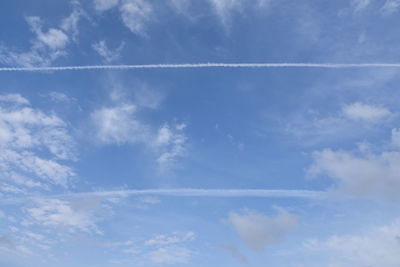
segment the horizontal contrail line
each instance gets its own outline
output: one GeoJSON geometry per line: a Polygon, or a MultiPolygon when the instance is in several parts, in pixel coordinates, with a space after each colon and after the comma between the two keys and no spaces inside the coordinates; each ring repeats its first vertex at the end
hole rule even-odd
{"type": "Polygon", "coordinates": [[[196,63],[192,64],[146,64],[124,65],[90,65],[68,66],[59,66],[37,67],[1,67],[0,72],[25,71],[57,71],[80,70],[113,70],[136,69],[151,69],[174,68],[400,68],[400,63],[348,63],[350,64],[342,63],[196,63]]]}
{"type": "Polygon", "coordinates": [[[102,197],[115,196],[144,195],[159,195],[181,197],[282,197],[305,198],[317,198],[324,197],[326,193],[322,191],[296,190],[282,190],[260,189],[199,189],[180,188],[176,189],[156,189],[134,190],[124,190],[106,191],[75,193],[60,195],[58,196],[98,196],[102,197]]]}
{"type": "Polygon", "coordinates": [[[6,204],[19,202],[31,199],[71,198],[78,197],[100,197],[104,198],[111,197],[118,197],[141,196],[149,195],[179,197],[209,197],[232,198],[248,197],[267,198],[293,198],[316,199],[320,199],[327,198],[329,193],[322,191],[300,190],[284,190],[262,189],[201,189],[179,188],[173,189],[155,189],[133,190],[123,190],[101,191],[70,193],[52,195],[30,196],[28,195],[16,198],[0,200],[0,203],[6,204]]]}

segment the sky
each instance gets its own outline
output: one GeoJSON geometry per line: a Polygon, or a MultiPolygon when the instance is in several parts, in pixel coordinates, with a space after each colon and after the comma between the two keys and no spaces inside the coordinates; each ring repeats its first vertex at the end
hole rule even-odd
{"type": "Polygon", "coordinates": [[[350,267],[400,267],[400,112],[399,69],[394,67],[311,68],[307,67],[230,68],[226,67],[186,68],[162,68],[163,64],[310,63],[336,64],[399,63],[400,49],[400,0],[301,0],[297,1],[283,0],[106,0],[38,1],[16,0],[0,2],[0,266],[19,267],[193,266],[350,267]],[[43,67],[126,65],[148,65],[160,65],[150,69],[32,70],[43,67]],[[33,71],[5,71],[7,68],[27,68],[33,71]]]}

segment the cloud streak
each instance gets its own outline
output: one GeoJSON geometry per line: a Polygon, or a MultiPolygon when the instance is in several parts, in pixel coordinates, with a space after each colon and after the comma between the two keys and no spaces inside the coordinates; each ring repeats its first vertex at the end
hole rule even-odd
{"type": "Polygon", "coordinates": [[[85,197],[118,197],[139,196],[152,195],[178,197],[209,197],[232,198],[248,197],[269,198],[293,198],[316,199],[324,199],[328,198],[329,194],[328,192],[307,190],[285,190],[263,189],[203,189],[181,188],[175,188],[171,189],[164,189],[122,190],[103,191],[83,192],[71,193],[52,195],[31,196],[27,195],[23,198],[4,199],[0,201],[3,204],[12,203],[25,200],[30,198],[34,199],[55,198],[64,199],[62,198],[85,197]]]}
{"type": "Polygon", "coordinates": [[[35,67],[1,67],[0,72],[13,71],[48,71],[91,70],[118,70],[141,69],[153,69],[186,68],[400,68],[400,63],[326,63],[193,63],[195,64],[187,63],[182,64],[146,64],[124,65],[87,65],[67,66],[35,67]]]}

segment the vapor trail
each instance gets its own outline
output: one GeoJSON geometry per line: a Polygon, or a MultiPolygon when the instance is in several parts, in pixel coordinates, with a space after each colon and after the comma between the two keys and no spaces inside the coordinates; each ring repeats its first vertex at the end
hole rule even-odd
{"type": "Polygon", "coordinates": [[[400,68],[400,63],[348,63],[350,64],[342,63],[196,63],[194,64],[146,64],[124,65],[91,65],[69,66],[60,66],[38,67],[1,67],[0,72],[13,72],[17,71],[24,72],[47,71],[57,71],[80,70],[112,70],[145,69],[181,68],[400,68]]]}
{"type": "Polygon", "coordinates": [[[69,193],[53,195],[25,196],[20,198],[6,199],[0,200],[0,204],[8,204],[17,203],[22,201],[26,201],[30,199],[45,199],[58,198],[67,199],[77,197],[101,197],[99,198],[116,197],[143,196],[147,195],[160,196],[183,197],[203,197],[208,198],[208,197],[231,198],[251,198],[255,197],[260,198],[293,198],[316,199],[320,199],[327,198],[329,193],[322,191],[300,190],[282,190],[260,189],[200,189],[178,188],[176,189],[155,189],[133,190],[96,191],[90,192],[69,193]]]}

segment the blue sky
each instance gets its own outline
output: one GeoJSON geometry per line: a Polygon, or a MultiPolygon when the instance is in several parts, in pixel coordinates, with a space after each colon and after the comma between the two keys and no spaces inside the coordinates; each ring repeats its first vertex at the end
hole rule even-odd
{"type": "MultiPolygon", "coordinates": [[[[398,68],[303,68],[172,68],[101,70],[0,72],[0,265],[9,267],[42,266],[291,266],[324,266],[335,267],[368,266],[393,267],[400,265],[400,170],[399,81],[398,68]]],[[[0,67],[28,68],[62,66],[137,64],[256,63],[398,63],[400,31],[396,26],[400,15],[400,0],[305,1],[251,0],[178,0],[158,1],[142,0],[32,1],[14,0],[0,3],[0,67]]]]}

